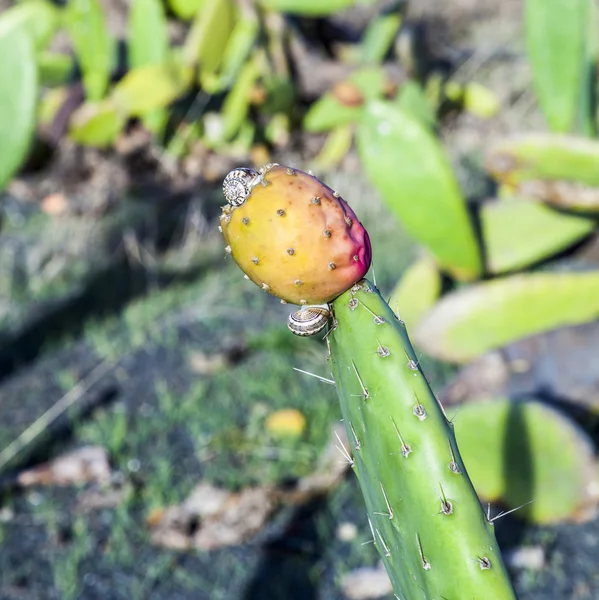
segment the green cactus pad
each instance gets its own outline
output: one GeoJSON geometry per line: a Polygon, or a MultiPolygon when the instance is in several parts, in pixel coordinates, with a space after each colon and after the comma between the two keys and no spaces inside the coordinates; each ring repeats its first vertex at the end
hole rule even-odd
{"type": "Polygon", "coordinates": [[[106,100],[99,102],[89,102],[82,105],[73,113],[69,128],[69,137],[79,144],[103,148],[113,144],[118,138],[126,123],[126,118],[110,100],[106,100]]]}
{"type": "Polygon", "coordinates": [[[432,357],[456,363],[465,363],[489,351],[535,334],[565,326],[585,323],[595,320],[599,315],[599,271],[583,273],[537,273],[525,275],[516,275],[474,285],[446,295],[425,315],[414,332],[414,338],[419,347],[432,357]]]}
{"type": "Polygon", "coordinates": [[[458,451],[452,428],[420,369],[405,328],[372,285],[364,280],[333,301],[335,324],[329,335],[332,367],[353,457],[348,457],[357,475],[365,498],[373,538],[391,578],[396,596],[404,600],[510,600],[515,598],[491,525],[487,520],[458,451]]]}
{"type": "Polygon", "coordinates": [[[261,0],[261,4],[271,10],[313,17],[330,15],[342,10],[350,8],[357,0],[261,0]]]}
{"type": "Polygon", "coordinates": [[[533,400],[516,402],[503,398],[469,403],[460,406],[454,421],[456,435],[464,462],[480,497],[490,501],[502,500],[508,510],[532,502],[518,510],[518,516],[540,523],[549,523],[567,519],[579,520],[592,515],[599,499],[597,470],[592,441],[583,430],[556,410],[533,400]]]}
{"type": "Polygon", "coordinates": [[[35,125],[35,117],[38,83],[38,77],[33,44],[26,30],[16,28],[0,29],[0,98],[0,164],[0,191],[19,167],[28,150],[35,125]]]}
{"type": "Polygon", "coordinates": [[[546,134],[532,134],[515,137],[501,142],[492,147],[486,155],[485,164],[487,170],[498,182],[516,186],[523,182],[534,180],[571,181],[590,186],[599,186],[599,142],[588,140],[583,138],[546,134]]]}
{"type": "Polygon", "coordinates": [[[541,106],[549,125],[554,131],[567,132],[571,130],[574,124],[587,66],[584,61],[586,36],[590,14],[591,0],[525,0],[524,5],[525,27],[528,54],[532,67],[533,83],[541,106]]]}
{"type": "Polygon", "coordinates": [[[151,64],[135,68],[129,71],[114,88],[111,97],[113,104],[124,114],[128,116],[139,116],[160,108],[166,107],[185,91],[191,83],[192,75],[192,68],[179,64],[174,61],[168,61],[160,64],[151,64]]]}
{"type": "Polygon", "coordinates": [[[406,325],[409,330],[416,326],[420,319],[434,304],[441,293],[442,283],[441,275],[435,263],[430,257],[424,256],[408,267],[392,292],[388,302],[390,306],[406,325]]]}
{"type": "Polygon", "coordinates": [[[368,175],[389,208],[396,216],[409,234],[427,247],[441,267],[460,280],[471,280],[476,278],[481,270],[480,252],[471,222],[457,182],[440,145],[426,126],[392,102],[373,101],[366,104],[357,135],[357,146],[361,161],[368,175]]]}
{"type": "Polygon", "coordinates": [[[596,227],[596,221],[579,216],[563,214],[540,203],[516,198],[507,198],[484,204],[481,210],[481,221],[484,241],[487,253],[487,264],[490,272],[497,274],[521,269],[550,257],[574,244],[591,233],[596,227]]]}

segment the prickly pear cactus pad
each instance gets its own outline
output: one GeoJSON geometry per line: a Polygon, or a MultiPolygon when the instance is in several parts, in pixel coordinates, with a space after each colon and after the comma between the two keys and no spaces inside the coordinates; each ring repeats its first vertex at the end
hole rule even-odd
{"type": "Polygon", "coordinates": [[[304,306],[289,317],[289,330],[302,336],[326,333],[332,369],[352,454],[345,456],[358,476],[368,513],[372,539],[382,557],[398,600],[512,600],[516,599],[495,538],[492,523],[487,519],[460,456],[452,427],[419,366],[403,322],[399,320],[372,284],[363,278],[369,266],[371,250],[368,235],[347,204],[329,188],[310,175],[285,167],[271,166],[258,173],[247,170],[232,171],[225,181],[225,194],[229,202],[220,222],[232,256],[247,275],[269,292],[288,302],[321,306],[304,306]]]}
{"type": "Polygon", "coordinates": [[[249,279],[267,291],[287,302],[301,305],[326,303],[338,296],[362,278],[370,268],[371,248],[368,235],[351,208],[337,193],[310,174],[292,168],[276,165],[268,165],[258,173],[249,169],[239,169],[231,172],[225,180],[224,189],[229,204],[224,207],[220,225],[227,244],[227,250],[249,279]]]}
{"type": "Polygon", "coordinates": [[[488,521],[460,457],[452,427],[420,368],[405,327],[370,283],[364,279],[333,302],[335,325],[327,338],[330,342],[330,358],[349,440],[354,449],[351,464],[358,477],[367,506],[372,538],[382,557],[398,597],[404,600],[501,600],[515,598],[495,537],[492,524],[488,521]]]}

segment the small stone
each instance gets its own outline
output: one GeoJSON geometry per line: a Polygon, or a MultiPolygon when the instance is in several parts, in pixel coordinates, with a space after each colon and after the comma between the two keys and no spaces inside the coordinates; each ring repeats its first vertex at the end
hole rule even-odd
{"type": "Polygon", "coordinates": [[[293,256],[295,252],[293,248],[288,248],[287,250],[287,254],[291,256],[292,254],[293,256]]]}
{"type": "Polygon", "coordinates": [[[334,270],[336,267],[335,263],[334,262],[330,262],[328,265],[328,266],[330,270],[334,270]]]}
{"type": "Polygon", "coordinates": [[[333,195],[335,198],[339,198],[340,196],[340,195],[337,191],[333,191],[333,195]]]}
{"type": "Polygon", "coordinates": [[[354,255],[353,258],[353,260],[357,262],[358,260],[359,262],[359,257],[358,255],[354,255]]]}
{"type": "Polygon", "coordinates": [[[252,257],[251,261],[256,265],[260,264],[259,263],[259,261],[258,257],[254,257],[256,256],[252,257]]]}
{"type": "Polygon", "coordinates": [[[313,197],[311,200],[312,204],[318,205],[322,202],[321,201],[320,197],[313,197]]]}
{"type": "Polygon", "coordinates": [[[529,546],[514,549],[506,553],[506,561],[509,566],[515,569],[524,569],[536,571],[541,571],[545,566],[546,562],[545,549],[541,546],[529,546]]]}
{"type": "Polygon", "coordinates": [[[300,286],[303,285],[303,281],[299,279],[298,280],[294,280],[296,281],[294,282],[296,286],[300,286]]]}
{"type": "Polygon", "coordinates": [[[351,522],[345,522],[340,524],[337,528],[336,534],[338,539],[342,541],[351,541],[356,539],[358,532],[357,528],[355,524],[351,522]]]}
{"type": "Polygon", "coordinates": [[[242,219],[242,223],[245,225],[247,225],[249,222],[249,218],[247,217],[243,217],[242,219]]]}
{"type": "Polygon", "coordinates": [[[353,224],[353,220],[349,217],[346,217],[345,220],[346,223],[350,229],[353,224]]]}
{"type": "Polygon", "coordinates": [[[226,253],[230,254],[232,251],[231,246],[227,245],[225,248],[226,253]]]}
{"type": "Polygon", "coordinates": [[[392,586],[389,578],[384,568],[369,568],[365,567],[353,571],[343,577],[342,582],[342,588],[345,596],[351,600],[367,600],[386,597],[393,592],[392,586]]]}
{"type": "Polygon", "coordinates": [[[284,216],[285,214],[285,210],[283,209],[279,209],[276,211],[278,216],[284,216]]]}
{"type": "Polygon", "coordinates": [[[270,286],[268,284],[264,283],[262,283],[262,286],[261,286],[263,290],[268,291],[270,290],[270,286]]]}
{"type": "MultiPolygon", "coordinates": [[[[323,234],[326,238],[330,238],[331,236],[331,231],[329,229],[325,229],[327,230],[324,230],[323,234]]],[[[355,260],[357,260],[355,256],[354,259],[355,260]]]]}

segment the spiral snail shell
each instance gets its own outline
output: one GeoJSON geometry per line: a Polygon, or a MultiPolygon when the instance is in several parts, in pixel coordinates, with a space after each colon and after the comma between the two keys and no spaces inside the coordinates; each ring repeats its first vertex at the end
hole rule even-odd
{"type": "Polygon", "coordinates": [[[234,207],[242,205],[250,195],[251,191],[260,175],[257,171],[249,168],[238,168],[228,173],[223,182],[223,192],[226,199],[229,204],[234,207]]]}
{"type": "Polygon", "coordinates": [[[317,334],[325,328],[330,320],[331,314],[327,308],[318,306],[309,306],[301,309],[290,314],[288,320],[288,327],[293,334],[300,336],[311,336],[317,334]]]}

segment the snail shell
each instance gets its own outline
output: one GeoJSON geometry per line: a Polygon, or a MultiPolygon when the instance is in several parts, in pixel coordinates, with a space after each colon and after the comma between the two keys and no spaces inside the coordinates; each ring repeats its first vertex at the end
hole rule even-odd
{"type": "Polygon", "coordinates": [[[330,319],[331,315],[330,311],[326,308],[318,306],[309,306],[301,309],[290,314],[288,321],[288,327],[294,335],[303,336],[308,336],[315,335],[326,327],[330,319]]]}
{"type": "Polygon", "coordinates": [[[234,207],[239,206],[245,202],[249,196],[259,176],[258,172],[252,169],[246,168],[238,168],[228,173],[223,182],[223,193],[228,203],[234,207]]]}

